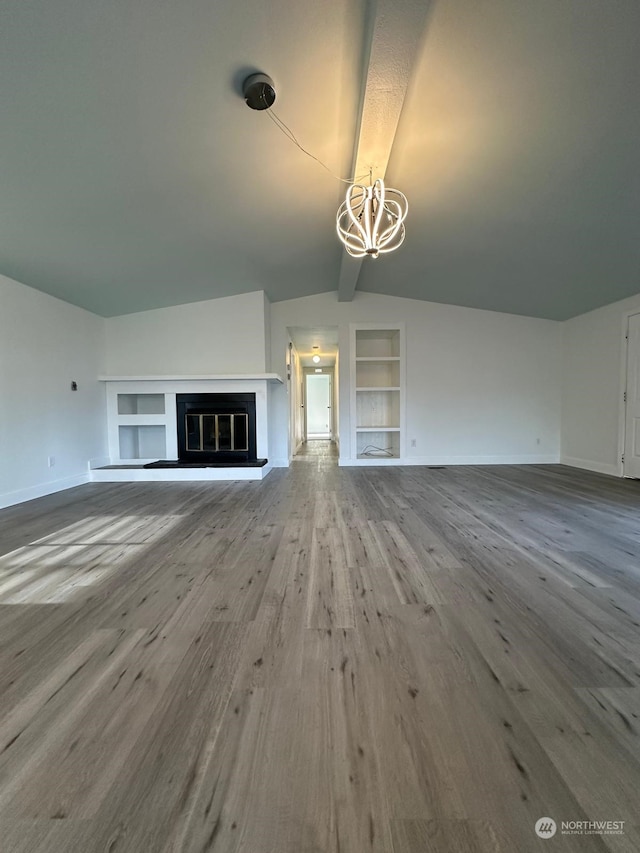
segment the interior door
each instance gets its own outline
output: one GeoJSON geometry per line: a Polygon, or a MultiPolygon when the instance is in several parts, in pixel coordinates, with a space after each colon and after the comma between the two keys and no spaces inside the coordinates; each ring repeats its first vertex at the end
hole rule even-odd
{"type": "Polygon", "coordinates": [[[306,425],[307,439],[321,438],[326,439],[331,438],[332,433],[331,424],[332,413],[331,408],[331,375],[323,373],[324,374],[308,374],[306,378],[306,425]]]}
{"type": "Polygon", "coordinates": [[[626,400],[624,463],[623,468],[625,477],[640,478],[640,314],[629,316],[628,327],[626,400]]]}

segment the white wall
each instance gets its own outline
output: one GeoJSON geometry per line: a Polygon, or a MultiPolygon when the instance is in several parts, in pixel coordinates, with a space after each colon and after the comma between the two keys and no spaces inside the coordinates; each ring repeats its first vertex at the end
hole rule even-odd
{"type": "Polygon", "coordinates": [[[106,372],[110,375],[190,375],[260,373],[267,372],[267,357],[268,337],[266,326],[269,304],[262,290],[250,293],[142,312],[107,319],[107,363],[106,372]]]}
{"type": "MultiPolygon", "coordinates": [[[[351,458],[349,395],[349,322],[393,323],[397,320],[406,324],[407,385],[406,454],[403,461],[408,464],[438,464],[510,462],[551,462],[559,460],[560,434],[562,339],[561,323],[367,293],[357,292],[352,303],[339,303],[335,292],[272,304],[272,370],[283,373],[288,326],[338,325],[340,346],[340,436],[341,462],[351,458]]],[[[274,392],[273,435],[282,440],[275,453],[279,458],[286,458],[287,412],[286,388],[274,392]]]]}
{"type": "Polygon", "coordinates": [[[624,375],[622,367],[624,334],[624,322],[628,313],[640,311],[640,294],[564,322],[563,363],[562,433],[561,456],[563,463],[609,474],[621,476],[621,399],[624,389],[624,375]]]}
{"type": "Polygon", "coordinates": [[[270,314],[271,304],[266,294],[263,291],[263,321],[262,325],[263,333],[264,358],[265,372],[271,372],[271,318],[270,314]]]}
{"type": "Polygon", "coordinates": [[[106,433],[105,388],[97,379],[98,374],[104,372],[105,356],[104,319],[4,277],[0,275],[0,506],[5,506],[53,492],[88,480],[88,461],[106,457],[106,433]],[[69,387],[72,380],[77,381],[79,390],[73,393],[69,387]],[[56,457],[54,467],[48,468],[48,456],[56,457]]]}
{"type": "Polygon", "coordinates": [[[294,346],[292,346],[290,356],[290,415],[293,423],[292,440],[292,444],[289,449],[290,455],[294,454],[303,442],[305,437],[304,408],[304,370],[302,366],[299,354],[294,346]]]}

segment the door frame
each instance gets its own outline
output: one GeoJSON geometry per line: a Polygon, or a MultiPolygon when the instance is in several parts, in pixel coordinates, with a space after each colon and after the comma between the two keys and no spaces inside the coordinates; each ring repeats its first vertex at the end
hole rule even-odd
{"type": "MultiPolygon", "coordinates": [[[[298,419],[300,415],[300,409],[303,403],[304,381],[299,355],[293,342],[289,340],[286,353],[287,365],[287,374],[289,410],[288,415],[288,459],[290,465],[294,457],[299,451],[304,441],[303,433],[298,440],[298,419]]],[[[302,432],[304,433],[304,425],[302,432]]]]}
{"type": "MultiPolygon", "coordinates": [[[[330,430],[330,441],[335,441],[336,430],[335,417],[335,371],[333,366],[322,368],[322,374],[330,376],[330,395],[331,407],[330,430]]],[[[315,374],[316,367],[303,367],[302,371],[303,375],[303,387],[302,404],[304,408],[304,441],[308,442],[307,413],[307,376],[315,374]]]]}
{"type": "Polygon", "coordinates": [[[622,337],[621,356],[620,377],[619,410],[618,419],[619,423],[618,438],[618,456],[616,465],[618,476],[625,477],[624,465],[624,461],[626,438],[626,402],[628,367],[628,353],[629,349],[628,340],[629,324],[631,316],[640,315],[640,310],[636,308],[624,312],[622,320],[622,337]]]}

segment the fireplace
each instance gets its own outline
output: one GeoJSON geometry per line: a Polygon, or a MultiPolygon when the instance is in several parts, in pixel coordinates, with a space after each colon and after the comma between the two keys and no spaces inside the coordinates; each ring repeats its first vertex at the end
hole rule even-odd
{"type": "Polygon", "coordinates": [[[197,394],[177,394],[177,415],[178,457],[181,462],[209,463],[255,463],[257,459],[256,436],[256,410],[255,393],[201,393],[197,394]]]}

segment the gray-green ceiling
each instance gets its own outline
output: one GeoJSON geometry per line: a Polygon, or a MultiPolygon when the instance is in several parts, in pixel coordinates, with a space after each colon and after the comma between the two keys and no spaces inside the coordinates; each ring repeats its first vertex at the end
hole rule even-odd
{"type": "MultiPolygon", "coordinates": [[[[316,0],[312,3],[246,0],[2,0],[0,10],[0,273],[106,316],[263,289],[273,301],[337,289],[342,254],[333,223],[343,187],[279,133],[267,116],[247,109],[238,93],[239,82],[248,70],[265,69],[277,83],[276,109],[306,147],[342,175],[350,167],[360,100],[362,62],[372,5],[362,0],[316,0]]],[[[397,253],[364,264],[357,287],[362,290],[561,320],[640,291],[640,174],[640,3],[636,0],[433,0],[426,36],[412,74],[386,177],[410,199],[406,242],[397,253]]]]}

